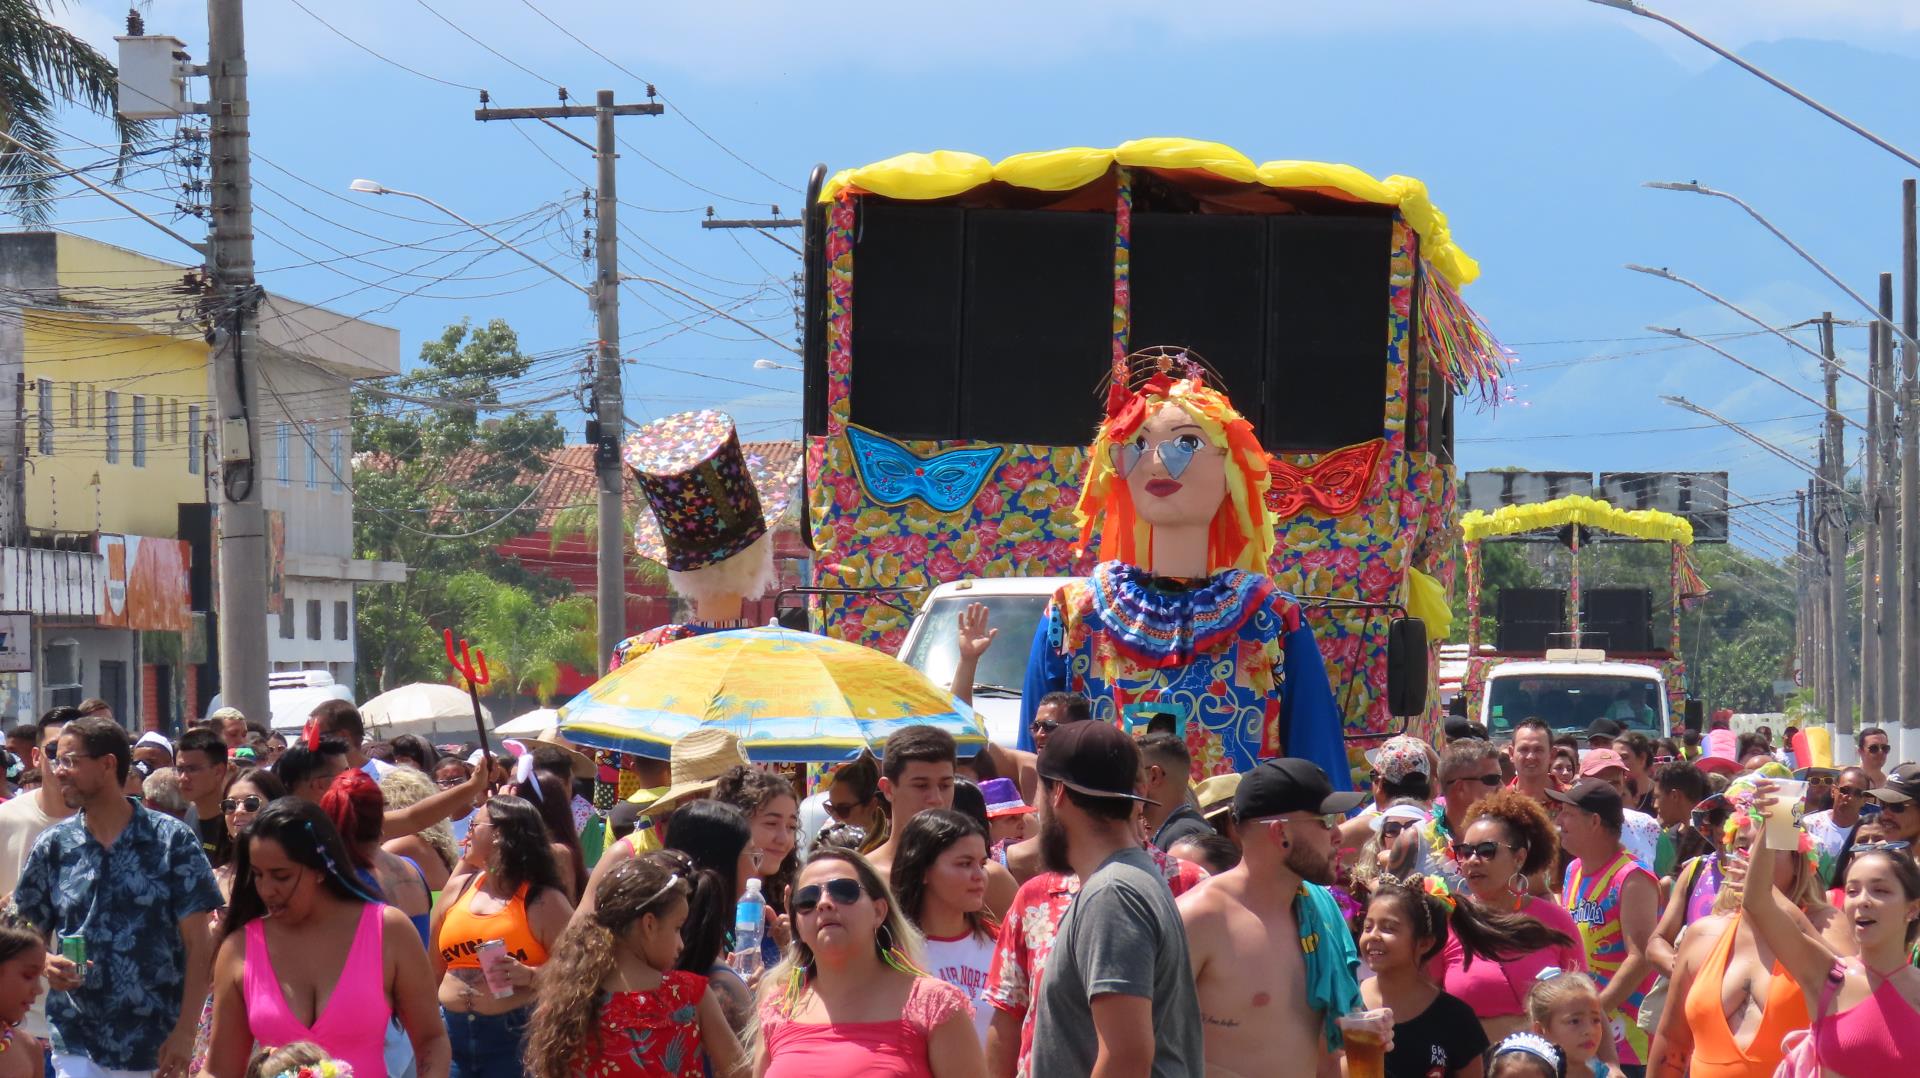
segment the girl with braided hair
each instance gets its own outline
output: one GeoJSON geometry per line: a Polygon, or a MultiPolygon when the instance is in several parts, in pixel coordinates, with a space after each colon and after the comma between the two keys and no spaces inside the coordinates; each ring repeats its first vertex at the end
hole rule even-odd
{"type": "Polygon", "coordinates": [[[1521,954],[1571,944],[1565,935],[1530,918],[1488,910],[1455,894],[1439,877],[1378,878],[1367,905],[1359,939],[1360,955],[1376,975],[1361,984],[1362,999],[1368,1008],[1389,1007],[1396,1017],[1392,1049],[1386,1057],[1387,1078],[1425,1078],[1436,1073],[1463,1078],[1482,1078],[1482,1055],[1490,1043],[1470,1005],[1443,991],[1433,965],[1451,939],[1458,940],[1468,961],[1501,962],[1521,954]]]}
{"type": "Polygon", "coordinates": [[[667,858],[650,855],[623,861],[596,884],[593,911],[568,926],[536,979],[537,1001],[526,1035],[523,1065],[528,1078],[700,1078],[707,1062],[716,1078],[746,1075],[750,1063],[704,975],[676,968],[683,948],[682,927],[689,914],[690,883],[667,858]]]}

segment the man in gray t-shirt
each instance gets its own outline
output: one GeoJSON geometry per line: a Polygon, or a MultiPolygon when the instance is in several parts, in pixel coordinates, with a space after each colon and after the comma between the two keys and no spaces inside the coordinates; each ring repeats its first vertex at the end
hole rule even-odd
{"type": "Polygon", "coordinates": [[[1048,1078],[1090,1075],[1098,1058],[1136,1063],[1150,1060],[1154,1078],[1185,1078],[1203,1073],[1201,1020],[1185,934],[1179,912],[1150,855],[1140,847],[1131,823],[1141,756],[1131,738],[1107,723],[1084,722],[1057,729],[1039,756],[1041,851],[1048,870],[1080,873],[1084,883],[1061,921],[1036,992],[1031,1074],[1048,1078]]]}

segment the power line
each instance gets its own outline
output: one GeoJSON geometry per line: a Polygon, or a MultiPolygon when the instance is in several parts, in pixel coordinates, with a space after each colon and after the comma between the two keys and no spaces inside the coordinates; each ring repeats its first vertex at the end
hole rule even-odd
{"type": "Polygon", "coordinates": [[[342,31],[320,16],[299,0],[288,0],[294,5],[339,37],[377,59],[416,76],[445,86],[483,93],[484,88],[429,74],[393,59],[373,49],[342,31]]]}

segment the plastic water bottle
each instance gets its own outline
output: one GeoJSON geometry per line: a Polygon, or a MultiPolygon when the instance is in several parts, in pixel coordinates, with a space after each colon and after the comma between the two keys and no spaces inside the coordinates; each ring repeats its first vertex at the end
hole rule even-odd
{"type": "Polygon", "coordinates": [[[744,894],[738,899],[734,931],[734,966],[743,976],[751,976],[761,971],[761,944],[764,932],[766,903],[762,895],[762,880],[756,877],[747,879],[744,894]]]}

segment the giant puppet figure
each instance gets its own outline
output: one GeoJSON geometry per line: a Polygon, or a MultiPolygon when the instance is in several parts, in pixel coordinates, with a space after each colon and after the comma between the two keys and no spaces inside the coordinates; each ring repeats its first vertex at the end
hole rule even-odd
{"type": "Polygon", "coordinates": [[[1049,691],[1072,691],[1090,698],[1095,718],[1139,730],[1161,715],[1182,733],[1192,756],[1194,778],[1247,770],[1263,759],[1284,755],[1313,759],[1343,788],[1350,779],[1338,713],[1319,649],[1298,605],[1264,574],[1275,543],[1275,526],[1264,497],[1270,485],[1268,454],[1195,353],[1163,348],[1136,353],[1115,366],[1078,506],[1084,545],[1099,531],[1099,561],[1088,578],[1057,590],[1034,634],[1023,689],[1023,749],[1036,705],[1049,691]]]}
{"type": "Polygon", "coordinates": [[[609,661],[610,670],[672,641],[749,625],[743,617],[745,602],[763,597],[777,580],[769,522],[780,519],[790,500],[795,478],[793,468],[778,469],[743,451],[731,419],[719,411],[703,410],[667,416],[644,425],[628,438],[622,455],[648,503],[635,528],[635,553],[665,566],[671,589],[692,605],[692,620],[658,626],[620,642],[609,661]]]}

